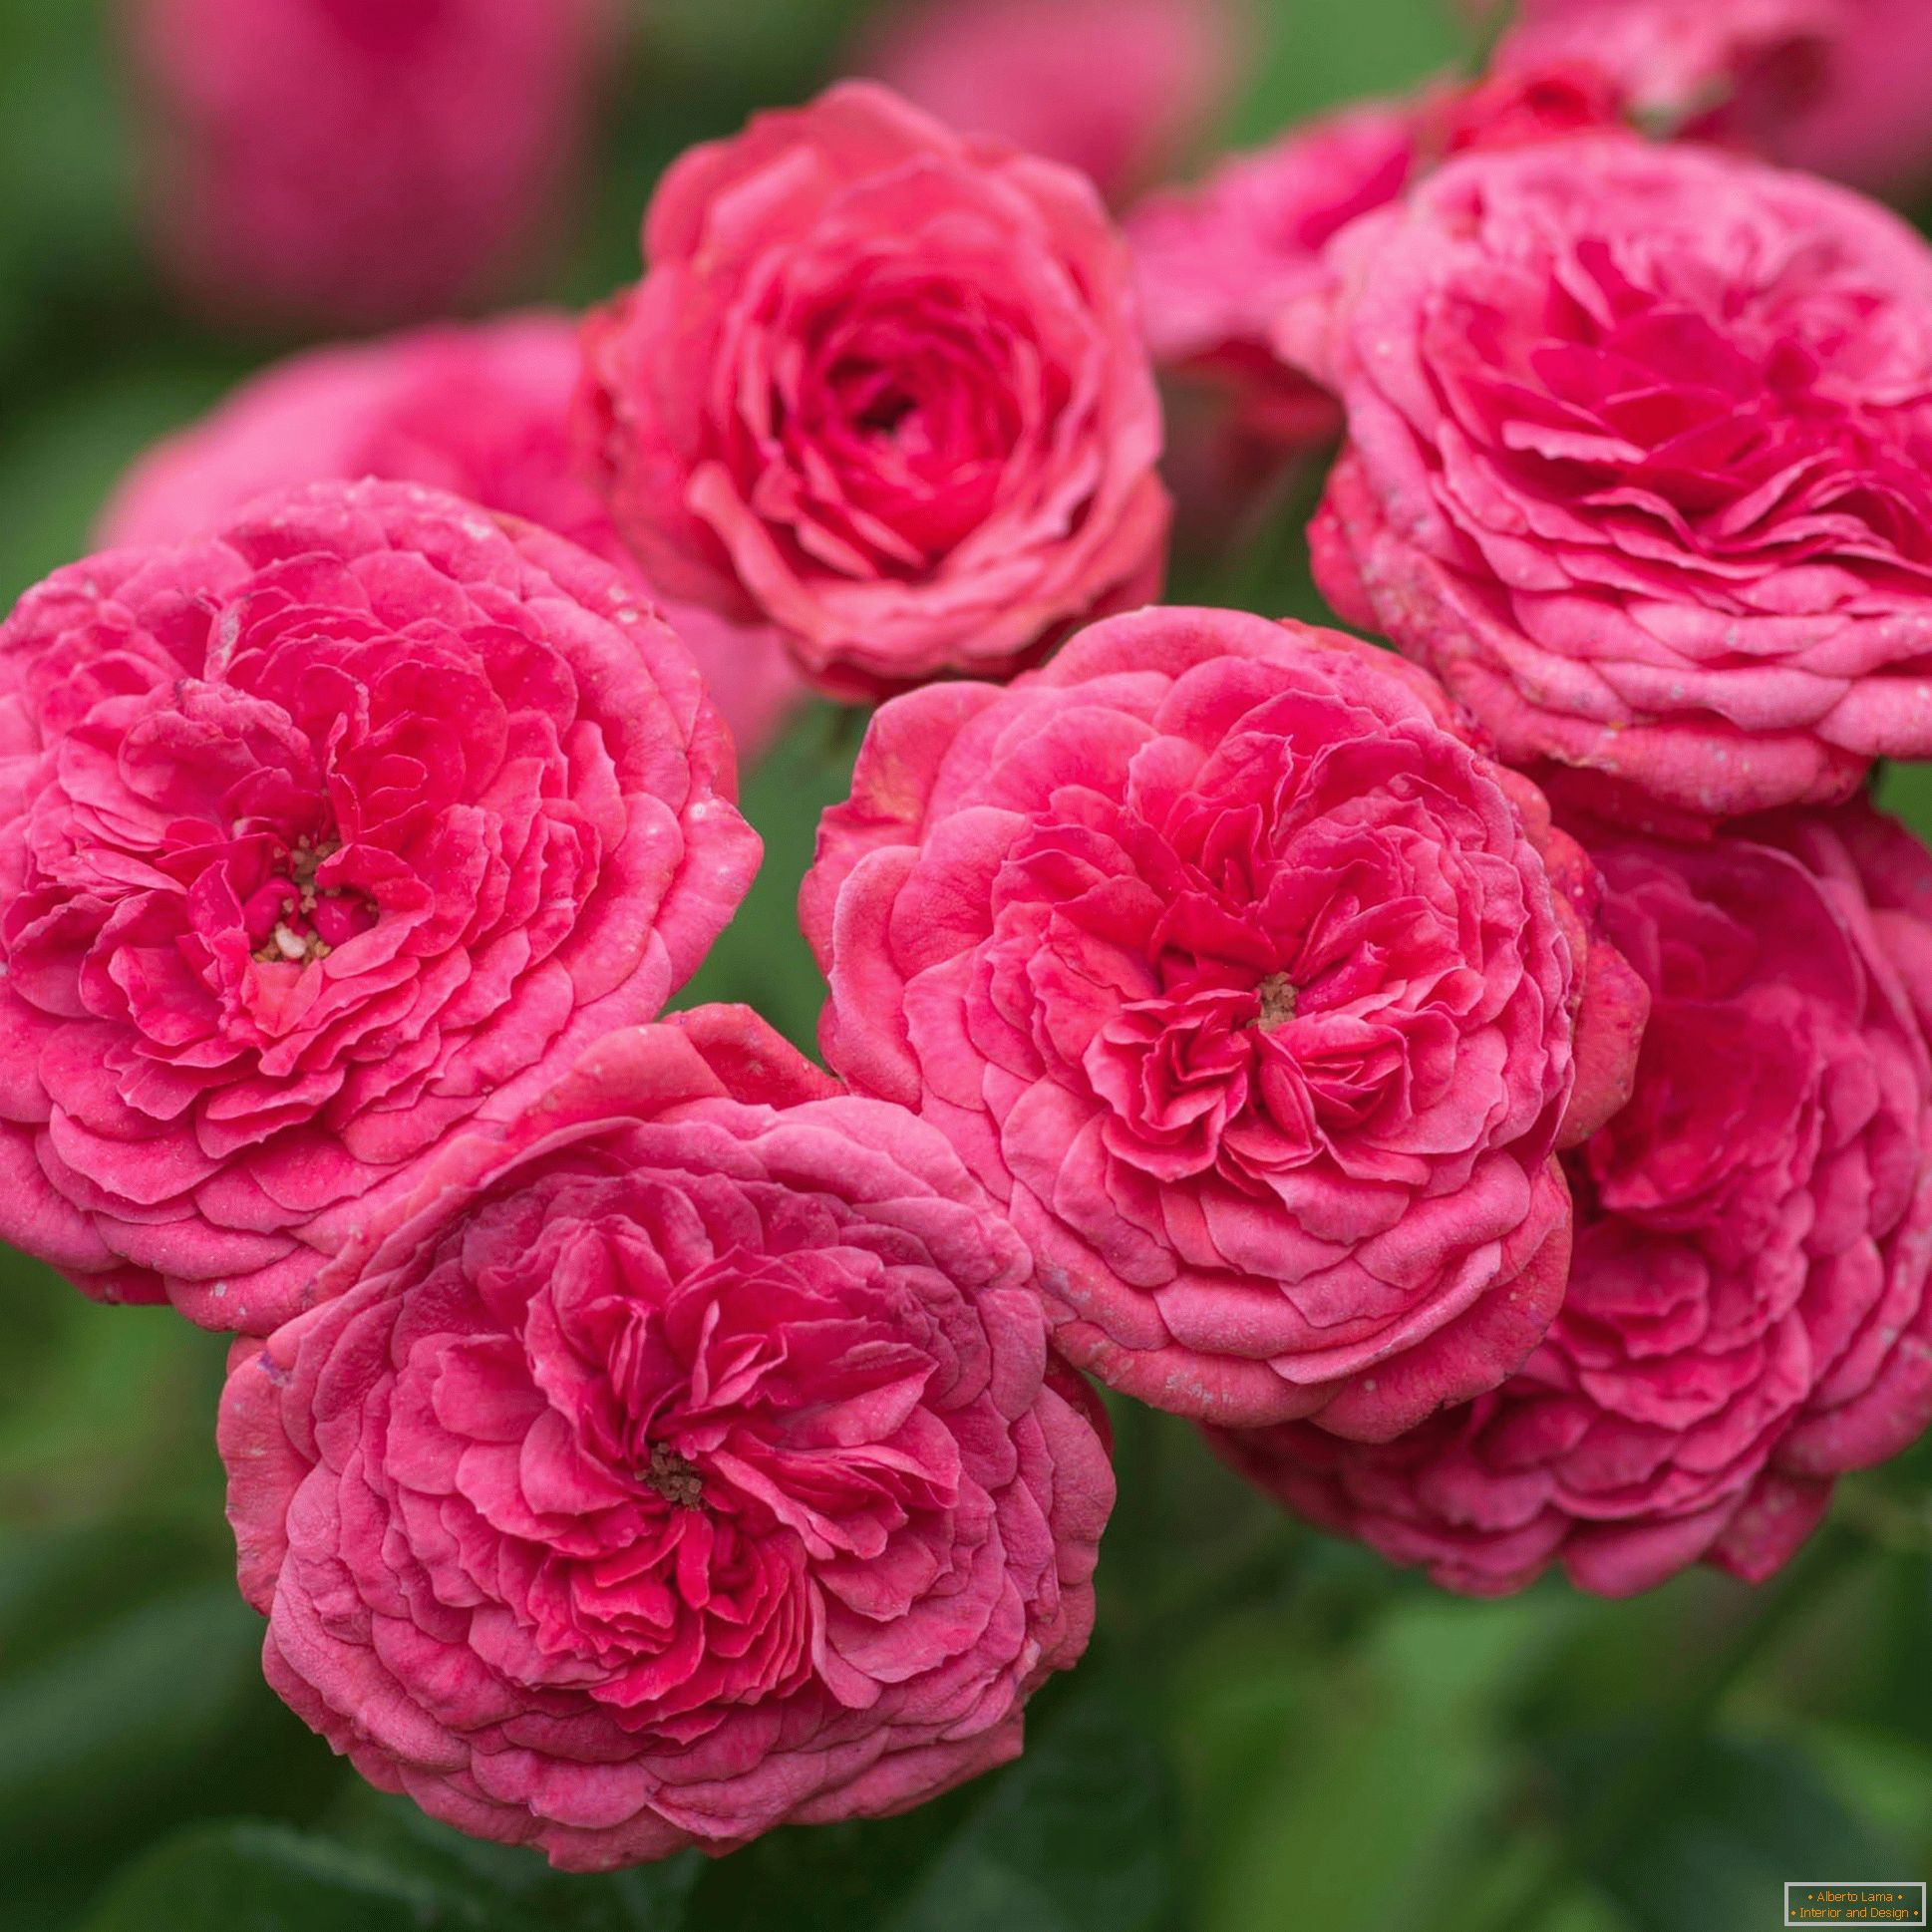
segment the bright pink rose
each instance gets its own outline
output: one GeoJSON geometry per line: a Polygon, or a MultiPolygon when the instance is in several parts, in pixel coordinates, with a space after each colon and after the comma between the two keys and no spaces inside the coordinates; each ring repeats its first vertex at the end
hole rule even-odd
{"type": "Polygon", "coordinates": [[[1168,171],[1215,117],[1230,94],[1238,35],[1224,0],[908,0],[880,16],[861,45],[856,66],[963,133],[987,136],[1086,172],[1109,199],[1117,199],[1168,171]]]}
{"type": "Polygon", "coordinates": [[[1594,878],[1572,841],[1550,831],[1541,795],[1470,748],[1433,681],[1358,640],[1233,612],[1157,609],[1098,624],[1010,690],[960,682],[905,696],[879,711],[859,757],[851,802],[826,813],[800,910],[831,985],[821,1035],[828,1059],[855,1087],[914,1109],[944,1129],[1035,1250],[1060,1346],[1078,1366],[1164,1410],[1243,1426],[1304,1416],[1348,1436],[1383,1439],[1501,1381],[1540,1339],[1566,1275],[1570,1204],[1552,1149],[1597,1123],[1625,1092],[1643,996],[1607,948],[1588,948],[1589,1016],[1577,1020],[1594,878]]]}
{"type": "Polygon", "coordinates": [[[1547,758],[1600,773],[1677,806],[1715,815],[1847,795],[1875,757],[1932,755],[1932,250],[1894,217],[1842,190],[1706,150],[1605,135],[1456,159],[1395,207],[1354,224],[1330,251],[1336,298],[1288,317],[1283,333],[1344,395],[1351,437],[1312,531],[1318,580],[1338,610],[1432,666],[1514,763],[1547,758]]]}
{"type": "Polygon", "coordinates": [[[328,1299],[237,1359],[219,1426],[244,1593],[270,1620],[263,1660],[272,1686],[371,1780],[476,1836],[535,1844],[566,1869],[610,1869],[694,1845],[719,1854],[776,1825],[897,1812],[1018,1755],[1027,1695],[1083,1651],[1093,1617],[1091,1575],[1115,1485],[1086,1392],[1055,1371],[1026,1253],[938,1134],[900,1110],[844,1095],[744,1008],[712,1009],[612,1036],[500,1136],[466,1135],[440,1155],[417,1193],[324,1278],[328,1299]]]}
{"type": "Polygon", "coordinates": [[[1872,192],[1921,196],[1932,178],[1932,9],[1922,0],[1839,0],[1841,23],[1831,45],[1823,83],[1815,100],[1776,131],[1773,148],[1780,161],[1843,180],[1872,192]]]}
{"type": "MultiPolygon", "coordinates": [[[[428,329],[368,344],[323,348],[290,358],[246,382],[207,419],[150,451],[123,479],[100,522],[102,545],[181,541],[222,524],[269,490],[315,481],[375,478],[426,483],[563,534],[629,571],[635,567],[594,490],[576,470],[566,421],[581,367],[577,323],[559,311],[428,329]]],[[[770,627],[739,627],[701,607],[659,601],[664,615],[695,657],[743,759],[763,751],[798,701],[804,688],[770,627]]]]}
{"type": "Polygon", "coordinates": [[[688,656],[623,576],[568,542],[422,486],[368,483],[273,495],[220,533],[187,545],[114,550],[62,570],[25,596],[0,634],[0,1233],[105,1299],[170,1300],[203,1325],[260,1333],[299,1306],[320,1265],[453,1127],[511,1115],[601,1035],[655,1015],[725,924],[756,868],[759,842],[734,808],[731,749],[688,656]]]}
{"type": "Polygon", "coordinates": [[[647,277],[589,323],[581,423],[620,530],[666,592],[778,624],[807,675],[838,695],[872,694],[956,669],[1003,676],[1048,648],[1083,615],[1153,595],[1163,569],[1167,503],[1155,474],[1161,423],[1130,289],[1129,259],[1087,183],[1071,170],[956,135],[874,86],[845,84],[803,110],[759,116],[741,137],[692,150],[663,177],[646,218],[647,277]]]}
{"type": "Polygon", "coordinates": [[[1754,141],[1770,136],[1819,93],[1841,27],[1847,0],[1520,0],[1516,24],[1495,49],[1492,65],[1500,74],[1567,61],[1594,64],[1615,82],[1641,116],[1669,128],[1754,141]]]}
{"type": "Polygon", "coordinates": [[[582,145],[591,85],[609,36],[606,0],[132,0],[132,52],[158,128],[160,177],[156,223],[169,269],[206,308],[243,317],[367,326],[418,318],[489,292],[513,274],[552,221],[582,145]]]}
{"type": "Polygon", "coordinates": [[[1896,1454],[1932,1421],[1932,858],[1898,826],[1860,805],[1756,823],[1693,846],[1609,833],[1589,841],[1608,879],[1607,925],[1656,998],[1631,1104],[1571,1158],[1579,1218],[1569,1294],[1546,1342],[1503,1390],[1384,1448],[1365,1449],[1300,1427],[1215,1439],[1225,1456],[1291,1506],[1472,1595],[1507,1594],[1559,1561],[1579,1586],[1613,1596],[1647,1589],[1699,1558],[1760,1581],[1787,1559],[1824,1512],[1834,1474],[1896,1454]]]}

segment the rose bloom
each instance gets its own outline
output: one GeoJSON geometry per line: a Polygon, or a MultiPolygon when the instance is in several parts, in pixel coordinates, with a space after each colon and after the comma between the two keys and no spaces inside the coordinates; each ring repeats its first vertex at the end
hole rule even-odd
{"type": "Polygon", "coordinates": [[[688,656],[624,577],[573,544],[420,485],[325,484],[269,498],[218,534],[188,544],[113,550],[62,570],[26,595],[0,631],[0,1233],[105,1300],[170,1300],[203,1325],[259,1332],[295,1310],[321,1264],[452,1127],[512,1113],[606,1031],[655,1016],[728,919],[756,868],[759,842],[735,808],[731,747],[688,656]]]}
{"type": "Polygon", "coordinates": [[[694,1845],[719,1854],[776,1825],[897,1812],[1019,1754],[1026,1697],[1083,1651],[1093,1617],[1092,1570],[1115,1488],[1092,1398],[1050,1356],[1026,1253],[939,1134],[900,1110],[844,1095],[745,1009],[712,1009],[607,1037],[569,1078],[496,1136],[466,1135],[442,1153],[413,1197],[328,1272],[325,1301],[237,1357],[219,1429],[244,1593],[269,1619],[264,1665],[273,1687],[371,1780],[474,1835],[536,1845],[564,1868],[604,1870],[694,1845]]]}
{"type": "Polygon", "coordinates": [[[1086,181],[1070,170],[953,133],[878,88],[850,83],[802,110],[759,116],[739,138],[690,151],[663,178],[646,216],[647,277],[589,323],[581,427],[618,524],[653,580],[671,594],[778,624],[805,672],[834,695],[864,696],[956,669],[1006,676],[1096,608],[1140,603],[1157,589],[1164,562],[1167,501],[1155,476],[1160,418],[1131,294],[1128,257],[1086,181]]]}
{"type": "MultiPolygon", "coordinates": [[[[179,541],[220,525],[271,489],[322,480],[375,478],[427,483],[556,531],[630,571],[635,567],[594,490],[576,471],[566,422],[580,367],[577,323],[562,312],[532,312],[475,324],[437,326],[375,342],[317,349],[290,358],[247,381],[201,423],[159,444],[124,477],[100,521],[102,545],[179,541]]],[[[664,615],[694,656],[744,759],[765,750],[804,689],[770,627],[739,627],[703,607],[659,602],[664,615]]]]}
{"type": "Polygon", "coordinates": [[[131,54],[156,127],[157,234],[168,269],[203,307],[241,318],[365,327],[426,317],[509,280],[552,224],[581,150],[592,84],[610,40],[607,0],[131,0],[131,54]]]}
{"type": "Polygon", "coordinates": [[[943,1128],[1033,1247],[1062,1350],[1116,1388],[1172,1412],[1245,1426],[1303,1416],[1345,1435],[1383,1439],[1501,1381],[1532,1349],[1559,1300],[1569,1251],[1569,1202],[1553,1149],[1622,1099],[1643,994],[1611,951],[1586,944],[1595,882],[1574,843],[1550,829],[1540,795],[1465,743],[1434,682],[1358,640],[1238,613],[1160,609],[1100,623],[1010,690],[969,683],[927,688],[881,709],[860,752],[851,801],[826,813],[800,910],[830,983],[821,1036],[827,1059],[856,1088],[908,1106],[943,1128]]]}
{"type": "Polygon", "coordinates": [[[1898,1453],[1932,1421],[1932,1072],[1924,1032],[1932,1011],[1932,858],[1900,827],[1860,804],[1758,823],[1691,845],[1607,832],[1589,842],[1608,879],[1607,926],[1655,995],[1632,1103],[1571,1158],[1579,1217],[1570,1290],[1545,1343],[1504,1389],[1381,1449],[1359,1449],[1300,1426],[1214,1438],[1224,1456],[1290,1506],[1469,1594],[1505,1594],[1559,1562],[1578,1586],[1613,1596],[1644,1590],[1700,1558],[1757,1582],[1784,1563],[1822,1515],[1836,1474],[1898,1453]]]}
{"type": "Polygon", "coordinates": [[[1884,211],[1839,189],[1703,149],[1597,136],[1456,159],[1394,208],[1358,221],[1331,249],[1335,300],[1305,307],[1283,326],[1343,394],[1350,439],[1311,533],[1318,581],[1349,622],[1378,629],[1441,675],[1514,763],[1547,757],[1688,811],[1723,814],[1847,795],[1875,757],[1932,754],[1932,250],[1884,211]]]}
{"type": "Polygon", "coordinates": [[[1171,381],[1168,469],[1180,506],[1201,534],[1225,547],[1229,523],[1256,505],[1272,510],[1267,493],[1286,460],[1322,451],[1340,435],[1344,416],[1331,391],[1283,353],[1276,336],[1283,314],[1325,290],[1324,249],[1351,220],[1389,203],[1445,157],[1476,147],[1516,146],[1618,122],[1620,101],[1594,67],[1573,65],[1511,72],[1470,86],[1437,83],[1408,101],[1359,104],[1296,129],[1266,148],[1228,160],[1195,187],[1165,189],[1143,201],[1127,222],[1149,345],[1157,368],[1171,381]]]}
{"type": "Polygon", "coordinates": [[[856,66],[921,108],[965,133],[994,137],[1012,146],[1083,170],[1114,201],[1167,171],[1205,129],[1229,97],[1239,39],[1230,8],[1219,0],[909,0],[881,14],[860,45],[856,66]]]}

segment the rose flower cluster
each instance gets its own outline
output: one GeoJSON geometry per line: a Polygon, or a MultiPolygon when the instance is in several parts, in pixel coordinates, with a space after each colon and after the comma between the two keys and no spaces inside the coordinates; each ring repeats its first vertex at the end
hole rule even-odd
{"type": "MultiPolygon", "coordinates": [[[[1855,109],[1867,21],[1856,0],[1700,6],[1695,37],[1635,0],[1600,35],[1531,0],[1484,73],[1353,108],[1109,215],[1199,112],[1225,41],[1083,149],[1078,64],[1012,38],[1012,9],[923,7],[866,58],[932,106],[856,81],[682,156],[651,197],[640,279],[583,318],[534,311],[300,353],[139,462],[101,515],[101,549],[29,590],[0,629],[0,1234],[101,1300],[162,1302],[233,1339],[218,1429],[241,1571],[274,1689],[371,1780],[461,1828],[590,1871],[915,1804],[1018,1754],[1030,1695],[1084,1650],[1114,1479],[1099,1384],[1198,1425],[1215,1452],[1292,1511],[1479,1596],[1517,1590],[1551,1567],[1606,1595],[1646,1590],[1700,1559],[1762,1580],[1818,1524],[1837,1476],[1893,1456],[1932,1424],[1932,854],[1868,799],[1877,760],[1932,757],[1932,247],[1876,203],[1781,161],[1903,179],[1910,155],[1822,158],[1855,109]],[[824,814],[798,915],[825,979],[820,1069],[746,1006],[669,1007],[736,912],[761,858],[736,786],[807,686],[870,711],[845,802],[824,814]],[[1281,522],[1284,468],[1320,485],[1307,549],[1342,629],[1163,597],[1170,539],[1281,522]],[[1215,433],[1162,467],[1164,396],[1212,395],[1215,433]],[[1093,169],[1011,146],[1002,111],[1093,169]],[[979,74],[1065,74],[1030,102],[979,74]]],[[[236,264],[265,231],[331,284],[338,236],[304,238],[230,142],[254,200],[224,228],[198,122],[278,107],[196,66],[173,39],[202,261],[236,264]]],[[[327,8],[329,45],[411,37],[411,9],[327,8]]],[[[346,54],[325,97],[344,128],[371,107],[346,54]]]]}

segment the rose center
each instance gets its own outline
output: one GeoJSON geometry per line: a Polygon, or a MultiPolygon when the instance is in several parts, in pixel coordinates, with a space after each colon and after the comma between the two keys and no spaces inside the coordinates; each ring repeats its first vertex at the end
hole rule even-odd
{"type": "Polygon", "coordinates": [[[697,1467],[665,1444],[652,1444],[648,1464],[638,1470],[638,1478],[676,1507],[697,1509],[703,1504],[703,1478],[697,1467]]]}
{"type": "Polygon", "coordinates": [[[329,957],[335,947],[375,923],[375,909],[360,893],[317,885],[318,870],[340,847],[340,840],[304,834],[286,851],[280,871],[251,893],[243,912],[253,957],[260,963],[304,964],[329,957]]]}
{"type": "Polygon", "coordinates": [[[1285,973],[1278,972],[1264,977],[1257,989],[1259,1008],[1254,1024],[1263,1032],[1272,1032],[1295,1017],[1297,1009],[1297,991],[1285,973]]]}

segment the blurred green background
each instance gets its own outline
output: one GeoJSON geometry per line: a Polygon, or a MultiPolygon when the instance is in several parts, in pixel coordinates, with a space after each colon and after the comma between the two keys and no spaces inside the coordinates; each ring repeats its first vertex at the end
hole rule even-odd
{"type": "MultiPolygon", "coordinates": [[[[224,1346],[163,1311],[99,1309],[29,1264],[0,1255],[0,1923],[10,1931],[485,1932],[1747,1932],[1779,1924],[1784,1878],[1917,1878],[1932,1873],[1932,1455],[1844,1484],[1832,1527],[1789,1573],[1758,1593],[1702,1573],[1629,1605],[1596,1603],[1553,1581],[1506,1605],[1463,1604],[1354,1548],[1296,1530],[1212,1463],[1184,1426],[1141,1412],[1118,1414],[1123,1502],[1101,1567],[1102,1626],[1089,1662],[1039,1701],[1024,1762],[904,1820],[779,1835],[717,1866],[690,1859],[610,1879],[556,1878],[532,1855],[469,1843],[364,1788],[263,1688],[258,1621],[236,1597],[210,1429],[224,1346]]],[[[133,208],[138,162],[102,0],[0,0],[0,603],[83,548],[101,497],[125,461],[289,343],[218,341],[170,308],[142,256],[133,208]]],[[[637,219],[657,168],[683,146],[829,79],[858,0],[650,0],[611,95],[595,188],[546,292],[587,301],[635,273],[637,219]]],[[[818,806],[841,795],[854,735],[842,717],[808,711],[747,786],[769,852],[761,886],[688,997],[746,998],[808,1043],[819,990],[791,914],[818,806]]],[[[1462,53],[1446,0],[1283,0],[1266,14],[1226,138],[1251,142],[1332,101],[1407,85],[1462,53]]],[[[1270,558],[1218,592],[1269,610],[1311,607],[1299,542],[1286,521],[1270,558]]],[[[1892,804],[1932,830],[1932,791],[1889,782],[1892,804]]]]}

